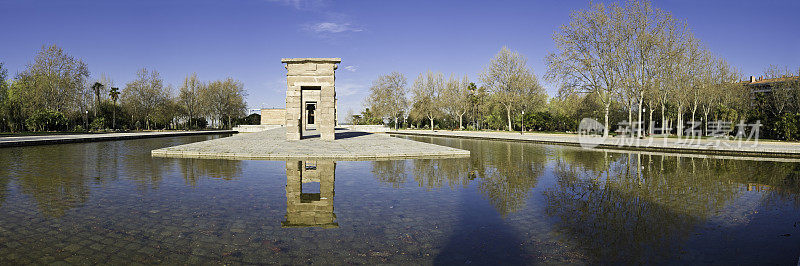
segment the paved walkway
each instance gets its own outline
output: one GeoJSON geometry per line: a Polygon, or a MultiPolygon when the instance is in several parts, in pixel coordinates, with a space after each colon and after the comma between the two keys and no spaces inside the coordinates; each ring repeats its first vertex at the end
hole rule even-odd
{"type": "Polygon", "coordinates": [[[578,135],[569,134],[528,133],[524,134],[507,132],[448,131],[402,130],[386,132],[392,135],[408,135],[448,137],[491,140],[512,141],[579,146],[582,139],[584,144],[590,144],[593,148],[610,149],[637,150],[688,153],[708,153],[737,156],[738,155],[776,157],[785,157],[800,158],[800,143],[767,141],[747,141],[696,139],[656,138],[646,138],[642,139],[622,137],[611,137],[604,139],[599,137],[579,139],[578,135]]]}
{"type": "Polygon", "coordinates": [[[81,134],[59,135],[26,136],[12,137],[0,137],[0,147],[26,146],[70,143],[85,142],[91,142],[117,140],[135,139],[161,137],[167,137],[193,135],[204,135],[215,134],[236,133],[235,131],[227,130],[211,130],[207,131],[175,131],[153,132],[114,133],[81,134]]]}
{"type": "Polygon", "coordinates": [[[260,132],[239,134],[229,137],[153,150],[151,154],[158,157],[218,158],[275,160],[298,159],[372,160],[385,159],[470,157],[469,151],[393,137],[383,134],[375,134],[357,131],[345,130],[336,130],[336,141],[325,141],[320,139],[318,134],[305,137],[299,141],[286,141],[285,136],[285,128],[279,128],[260,132]]]}

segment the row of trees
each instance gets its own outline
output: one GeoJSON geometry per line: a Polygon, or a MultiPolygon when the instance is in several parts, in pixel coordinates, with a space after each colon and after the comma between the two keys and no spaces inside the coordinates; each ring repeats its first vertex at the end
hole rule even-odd
{"type": "Polygon", "coordinates": [[[702,112],[706,122],[713,110],[731,120],[744,118],[747,94],[739,82],[740,76],[728,63],[707,51],[686,26],[667,12],[653,8],[648,2],[630,1],[623,6],[613,3],[607,5],[595,4],[588,10],[573,12],[569,24],[563,26],[552,35],[558,51],[549,54],[545,60],[548,67],[547,79],[563,83],[561,91],[564,95],[579,94],[594,94],[604,107],[604,135],[608,135],[611,122],[609,118],[612,104],[620,104],[628,113],[627,120],[638,126],[637,135],[642,136],[645,123],[643,116],[646,112],[650,118],[650,128],[654,128],[653,112],[658,109],[661,114],[661,128],[669,130],[671,117],[677,120],[675,134],[683,134],[684,114],[691,113],[691,121],[696,121],[698,112],[702,112]]]}
{"type": "Polygon", "coordinates": [[[419,74],[409,89],[405,75],[395,72],[378,77],[370,88],[370,94],[366,101],[369,110],[377,116],[390,118],[390,123],[397,127],[402,123],[418,127],[427,127],[434,130],[437,120],[440,126],[465,129],[465,119],[472,119],[472,128],[496,128],[503,124],[509,131],[514,129],[513,121],[523,119],[516,113],[527,111],[531,113],[542,110],[547,102],[547,95],[533,72],[527,65],[527,58],[515,51],[503,47],[489,63],[479,77],[484,86],[480,88],[465,75],[460,77],[454,74],[447,77],[441,72],[429,71],[419,74]]]}
{"type": "Polygon", "coordinates": [[[13,79],[9,79],[7,71],[0,62],[0,131],[46,131],[59,130],[152,129],[205,128],[209,123],[216,128],[231,128],[236,122],[241,122],[246,110],[244,83],[231,78],[206,82],[199,80],[196,74],[187,75],[177,94],[171,85],[166,85],[159,72],[143,68],[137,71],[135,79],[125,84],[120,90],[108,76],[102,73],[97,80],[91,80],[87,65],[81,60],[69,55],[61,48],[55,45],[42,47],[33,61],[13,79]]]}
{"type": "MultiPolygon", "coordinates": [[[[775,90],[757,93],[741,79],[742,74],[723,59],[708,51],[683,22],[676,19],[670,13],[653,7],[649,2],[629,1],[622,4],[593,4],[588,9],[572,12],[569,22],[554,32],[555,51],[548,54],[544,60],[547,67],[546,79],[560,85],[557,95],[549,99],[522,55],[505,47],[493,58],[480,75],[478,87],[466,77],[460,78],[452,74],[447,80],[443,74],[430,71],[420,74],[409,90],[404,75],[396,72],[381,76],[373,82],[365,104],[374,116],[390,118],[388,124],[435,128],[518,130],[525,128],[546,131],[576,131],[581,118],[588,117],[604,121],[604,135],[609,135],[613,125],[628,124],[639,138],[647,134],[674,134],[681,136],[688,131],[708,133],[709,121],[718,120],[733,122],[763,123],[763,136],[780,139],[800,139],[800,103],[800,85],[795,78],[778,84],[775,90]],[[464,127],[464,119],[471,125],[464,127]]],[[[784,78],[796,74],[787,69],[771,66],[763,75],[768,78],[784,78]]]]}

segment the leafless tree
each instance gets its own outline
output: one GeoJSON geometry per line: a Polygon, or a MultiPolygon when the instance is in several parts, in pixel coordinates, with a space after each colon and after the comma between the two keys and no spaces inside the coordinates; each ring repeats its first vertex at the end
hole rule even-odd
{"type": "Polygon", "coordinates": [[[484,69],[480,76],[480,79],[493,95],[495,100],[505,108],[509,131],[513,131],[511,115],[512,111],[525,107],[527,105],[542,101],[531,101],[531,99],[541,99],[544,94],[544,90],[530,68],[528,68],[526,58],[517,52],[503,47],[484,69]]]}
{"type": "Polygon", "coordinates": [[[230,78],[208,82],[207,86],[202,86],[199,95],[199,102],[211,117],[215,119],[219,122],[218,126],[222,127],[226,126],[223,122],[223,118],[227,118],[227,126],[232,127],[232,118],[244,115],[246,109],[246,105],[244,98],[247,94],[244,88],[244,84],[240,81],[230,78]]]}
{"type": "Polygon", "coordinates": [[[165,104],[170,97],[168,90],[164,85],[163,80],[158,72],[154,70],[149,71],[144,67],[137,72],[137,78],[133,81],[127,83],[121,94],[121,102],[127,109],[132,118],[132,121],[143,121],[148,129],[150,129],[150,125],[156,115],[155,110],[161,105],[165,104]]]}
{"type": "Polygon", "coordinates": [[[624,51],[624,45],[628,37],[623,30],[624,22],[623,9],[614,2],[607,7],[603,3],[593,5],[587,10],[574,11],[570,16],[570,22],[562,26],[552,35],[557,51],[548,55],[545,60],[548,67],[546,78],[555,81],[562,81],[564,90],[573,93],[592,93],[596,94],[605,107],[605,123],[604,136],[608,136],[609,130],[609,111],[614,97],[620,93],[622,83],[621,63],[624,51]]]}
{"type": "Polygon", "coordinates": [[[407,81],[404,75],[396,71],[389,74],[379,76],[372,84],[370,88],[370,94],[366,100],[371,111],[381,116],[386,116],[391,117],[394,121],[396,130],[399,126],[399,120],[408,108],[408,100],[406,95],[407,87],[407,81]]]}
{"type": "Polygon", "coordinates": [[[460,80],[453,74],[451,74],[444,87],[444,91],[442,93],[443,98],[447,99],[443,106],[444,111],[459,121],[459,129],[463,129],[463,117],[471,108],[469,84],[470,84],[468,77],[466,75],[460,80]]]}
{"type": "Polygon", "coordinates": [[[418,118],[427,118],[430,122],[430,129],[434,131],[434,119],[435,119],[441,116],[441,108],[442,103],[441,92],[443,90],[444,82],[444,76],[442,73],[438,72],[427,71],[427,72],[418,76],[411,89],[413,105],[411,115],[418,118]]]}
{"type": "Polygon", "coordinates": [[[198,114],[199,100],[198,94],[204,85],[198,78],[197,73],[193,73],[190,75],[185,77],[183,84],[180,88],[178,99],[179,103],[187,113],[189,123],[194,122],[194,127],[197,127],[195,116],[199,115],[198,114]]]}

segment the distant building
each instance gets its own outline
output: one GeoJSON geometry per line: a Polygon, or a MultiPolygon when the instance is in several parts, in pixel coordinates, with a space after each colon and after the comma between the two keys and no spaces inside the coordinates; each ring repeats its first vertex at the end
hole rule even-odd
{"type": "MultiPolygon", "coordinates": [[[[795,82],[795,84],[800,81],[800,77],[796,76],[787,76],[779,78],[764,79],[763,77],[750,76],[749,81],[744,81],[743,84],[749,88],[750,88],[752,93],[760,93],[771,92],[775,88],[783,85],[788,83],[795,82]]],[[[797,84],[793,86],[798,86],[797,84]]]]}
{"type": "Polygon", "coordinates": [[[282,108],[269,108],[267,109],[260,109],[261,119],[261,125],[277,125],[284,126],[286,121],[286,110],[282,108]]]}
{"type": "Polygon", "coordinates": [[[248,109],[247,115],[257,114],[261,114],[261,109],[259,108],[250,108],[252,109],[248,109]]]}

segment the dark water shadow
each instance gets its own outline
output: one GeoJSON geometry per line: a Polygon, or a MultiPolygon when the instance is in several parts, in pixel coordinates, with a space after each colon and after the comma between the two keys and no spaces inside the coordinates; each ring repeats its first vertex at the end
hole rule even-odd
{"type": "Polygon", "coordinates": [[[435,265],[473,264],[482,265],[500,264],[505,265],[516,265],[525,264],[522,240],[517,232],[505,223],[499,214],[484,200],[476,196],[472,191],[462,190],[462,202],[459,218],[459,223],[455,226],[455,230],[434,260],[435,265]],[[485,205],[484,211],[474,211],[476,206],[485,205]]]}
{"type": "Polygon", "coordinates": [[[700,226],[738,195],[737,185],[722,181],[713,171],[699,171],[701,164],[688,161],[663,160],[634,154],[613,159],[604,171],[591,171],[583,165],[571,163],[564,157],[558,159],[554,170],[557,180],[557,185],[544,192],[547,205],[545,210],[548,215],[557,219],[555,226],[580,248],[592,263],[607,264],[640,264],[667,263],[681,256],[687,241],[700,226]]]}

